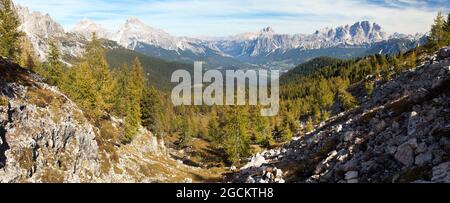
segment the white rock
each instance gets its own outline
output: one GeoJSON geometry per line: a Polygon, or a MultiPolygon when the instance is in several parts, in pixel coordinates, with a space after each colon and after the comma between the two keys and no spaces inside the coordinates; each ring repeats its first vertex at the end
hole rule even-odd
{"type": "Polygon", "coordinates": [[[259,153],[258,153],[253,157],[251,158],[250,162],[245,165],[245,166],[241,168],[241,170],[253,167],[259,168],[258,167],[262,166],[262,165],[267,163],[267,160],[259,153]]]}
{"type": "Polygon", "coordinates": [[[246,179],[246,183],[255,183],[257,182],[253,179],[254,178],[250,176],[246,179]]]}
{"type": "Polygon", "coordinates": [[[275,171],[275,175],[278,179],[279,178],[283,176],[283,173],[281,169],[276,169],[275,171]]]}
{"type": "Polygon", "coordinates": [[[191,183],[194,181],[190,178],[185,178],[184,181],[184,183],[191,183]]]}
{"type": "Polygon", "coordinates": [[[345,174],[345,178],[346,180],[357,179],[359,174],[358,175],[358,171],[350,171],[345,174]]]}

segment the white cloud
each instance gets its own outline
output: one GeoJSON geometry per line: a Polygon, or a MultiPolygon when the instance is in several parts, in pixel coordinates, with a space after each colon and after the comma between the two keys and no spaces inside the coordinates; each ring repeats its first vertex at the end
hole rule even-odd
{"type": "Polygon", "coordinates": [[[266,26],[273,26],[278,32],[287,33],[310,33],[321,28],[353,23],[362,20],[368,20],[378,23],[388,32],[400,32],[407,33],[426,32],[429,28],[437,11],[429,8],[424,4],[409,0],[401,0],[414,5],[414,7],[395,7],[381,6],[354,0],[317,0],[313,1],[305,0],[217,0],[151,1],[133,0],[129,1],[83,0],[15,0],[22,5],[29,6],[31,9],[48,13],[67,28],[73,26],[76,22],[84,17],[91,18],[112,30],[116,30],[128,17],[135,16],[152,26],[164,29],[173,34],[180,35],[196,36],[200,35],[221,36],[229,35],[247,31],[254,31],[266,26]]]}

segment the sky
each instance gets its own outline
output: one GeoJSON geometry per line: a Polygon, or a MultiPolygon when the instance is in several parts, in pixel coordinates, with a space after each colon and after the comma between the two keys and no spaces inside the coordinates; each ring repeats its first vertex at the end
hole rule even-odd
{"type": "Polygon", "coordinates": [[[450,12],[450,0],[13,0],[20,5],[27,6],[31,10],[49,14],[52,18],[63,25],[66,30],[70,30],[78,21],[87,18],[101,24],[110,31],[116,31],[129,17],[136,17],[153,27],[162,29],[176,36],[205,37],[223,37],[245,32],[257,31],[269,26],[279,33],[291,34],[296,33],[312,33],[317,30],[326,27],[336,27],[342,25],[352,24],[358,21],[366,20],[380,24],[386,32],[391,33],[398,32],[407,34],[424,33],[428,31],[438,11],[450,12]]]}

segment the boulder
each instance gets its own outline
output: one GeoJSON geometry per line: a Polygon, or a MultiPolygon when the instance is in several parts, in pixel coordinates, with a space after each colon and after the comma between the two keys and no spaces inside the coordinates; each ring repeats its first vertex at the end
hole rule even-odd
{"type": "Polygon", "coordinates": [[[241,170],[246,169],[253,167],[256,167],[257,168],[267,163],[267,160],[259,153],[258,153],[253,157],[251,158],[250,162],[245,165],[245,166],[241,168],[241,170]]]}
{"type": "Polygon", "coordinates": [[[412,166],[414,162],[414,152],[410,145],[404,144],[399,147],[394,157],[395,157],[395,159],[404,165],[410,167],[408,166],[412,166]]]}
{"type": "Polygon", "coordinates": [[[428,147],[427,147],[426,143],[420,143],[417,148],[415,152],[417,153],[415,154],[418,154],[426,152],[428,147]]]}
{"type": "Polygon", "coordinates": [[[419,166],[422,166],[431,162],[432,160],[432,155],[431,151],[428,151],[428,152],[417,155],[415,159],[415,164],[419,166]]]}
{"type": "Polygon", "coordinates": [[[450,183],[450,162],[445,162],[447,163],[443,163],[437,166],[432,169],[432,182],[439,183],[450,183]]]}
{"type": "Polygon", "coordinates": [[[343,139],[345,142],[349,142],[353,140],[354,138],[354,133],[353,131],[349,131],[345,133],[344,132],[343,139]]]}
{"type": "Polygon", "coordinates": [[[354,179],[358,178],[358,171],[350,171],[345,174],[345,179],[348,180],[354,179]]]}
{"type": "Polygon", "coordinates": [[[437,56],[439,60],[445,59],[450,57],[450,47],[446,47],[444,48],[443,48],[438,51],[438,55],[437,56]]]}

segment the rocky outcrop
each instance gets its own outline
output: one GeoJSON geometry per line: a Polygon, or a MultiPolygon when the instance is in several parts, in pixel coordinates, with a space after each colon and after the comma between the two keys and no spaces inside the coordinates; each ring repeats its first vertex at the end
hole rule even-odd
{"type": "Polygon", "coordinates": [[[0,64],[1,73],[0,88],[0,96],[6,101],[0,107],[0,116],[2,144],[0,153],[3,157],[0,166],[0,182],[88,182],[93,180],[98,170],[98,147],[95,138],[95,129],[84,117],[82,111],[70,100],[56,89],[41,82],[38,78],[12,63],[2,60],[0,64]]]}
{"type": "MultiPolygon", "coordinates": [[[[176,161],[170,159],[164,146],[164,142],[142,127],[132,143],[125,145],[114,143],[108,143],[112,140],[106,140],[106,145],[102,136],[109,136],[113,131],[106,131],[95,126],[85,117],[82,110],[73,102],[56,88],[46,84],[36,75],[6,60],[0,58],[0,183],[23,182],[148,182],[174,181],[170,178],[179,171],[167,172],[172,168],[177,168],[176,161]],[[158,170],[166,166],[167,170],[158,170]]],[[[119,119],[112,118],[106,122],[111,124],[112,128],[119,129],[123,122],[119,119]]]]}
{"type": "Polygon", "coordinates": [[[314,131],[285,145],[277,156],[265,159],[266,164],[243,169],[232,177],[233,182],[244,182],[250,180],[264,179],[263,171],[269,167],[275,167],[284,171],[282,178],[289,182],[311,182],[315,183],[330,182],[334,183],[419,182],[449,182],[450,136],[450,57],[448,53],[449,48],[444,48],[435,55],[430,57],[425,64],[402,73],[399,77],[377,87],[370,98],[363,101],[359,107],[353,110],[339,114],[314,131]]]}

